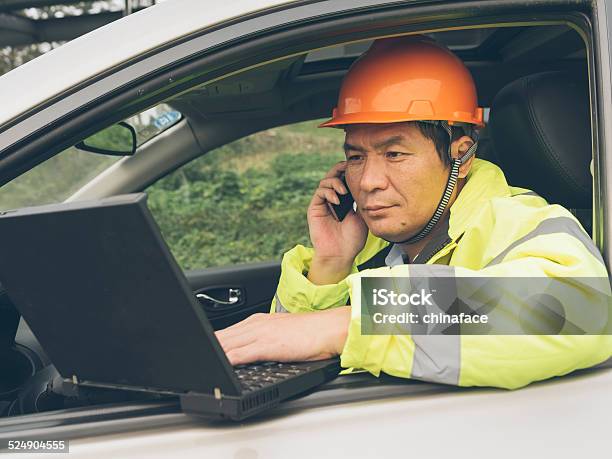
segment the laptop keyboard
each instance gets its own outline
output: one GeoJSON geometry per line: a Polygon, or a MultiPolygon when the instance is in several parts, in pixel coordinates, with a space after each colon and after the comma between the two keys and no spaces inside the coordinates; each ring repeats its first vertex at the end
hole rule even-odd
{"type": "Polygon", "coordinates": [[[289,378],[309,371],[311,369],[308,366],[291,364],[292,363],[268,362],[259,363],[244,365],[238,365],[233,368],[238,378],[244,391],[250,391],[257,390],[289,378]]]}

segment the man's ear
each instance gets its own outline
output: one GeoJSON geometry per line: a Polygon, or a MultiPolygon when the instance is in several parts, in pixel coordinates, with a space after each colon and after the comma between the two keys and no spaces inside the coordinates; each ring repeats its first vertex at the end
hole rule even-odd
{"type": "MultiPolygon", "coordinates": [[[[451,143],[451,154],[453,158],[457,158],[461,157],[466,154],[468,150],[475,142],[468,136],[462,136],[451,143]]],[[[458,178],[465,178],[470,170],[475,156],[473,154],[467,162],[461,165],[459,171],[458,178]]]]}

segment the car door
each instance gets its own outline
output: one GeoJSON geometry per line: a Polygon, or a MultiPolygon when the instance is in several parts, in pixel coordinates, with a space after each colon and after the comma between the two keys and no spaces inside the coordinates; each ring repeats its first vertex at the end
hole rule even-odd
{"type": "Polygon", "coordinates": [[[198,271],[186,274],[188,281],[211,323],[215,330],[222,329],[240,321],[253,314],[268,312],[280,275],[280,263],[276,262],[254,264],[198,271]]]}

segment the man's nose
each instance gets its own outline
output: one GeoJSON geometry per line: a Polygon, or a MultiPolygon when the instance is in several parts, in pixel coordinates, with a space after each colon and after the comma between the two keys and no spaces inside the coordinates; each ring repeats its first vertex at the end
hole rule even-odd
{"type": "Polygon", "coordinates": [[[388,182],[385,164],[376,155],[372,155],[365,160],[361,173],[360,182],[360,189],[365,192],[371,192],[380,189],[386,189],[388,182]]]}

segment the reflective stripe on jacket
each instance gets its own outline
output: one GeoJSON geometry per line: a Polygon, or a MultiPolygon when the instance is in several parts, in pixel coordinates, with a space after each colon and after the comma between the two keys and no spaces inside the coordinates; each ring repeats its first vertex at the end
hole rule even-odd
{"type": "Polygon", "coordinates": [[[489,162],[476,158],[464,186],[450,210],[450,215],[412,264],[404,264],[400,248],[369,234],[365,246],[355,259],[351,274],[337,284],[315,285],[306,278],[314,249],[298,245],[283,256],[280,281],[270,312],[309,312],[352,304],[352,313],[347,340],[341,355],[341,362],[346,374],[362,368],[377,376],[382,371],[391,375],[462,386],[492,386],[506,388],[517,388],[533,382],[595,365],[612,356],[612,335],[583,335],[361,335],[360,295],[352,295],[358,277],[366,275],[394,276],[531,277],[588,277],[609,278],[602,258],[594,243],[571,213],[561,206],[548,204],[545,200],[529,190],[508,186],[501,169],[489,162]]]}

